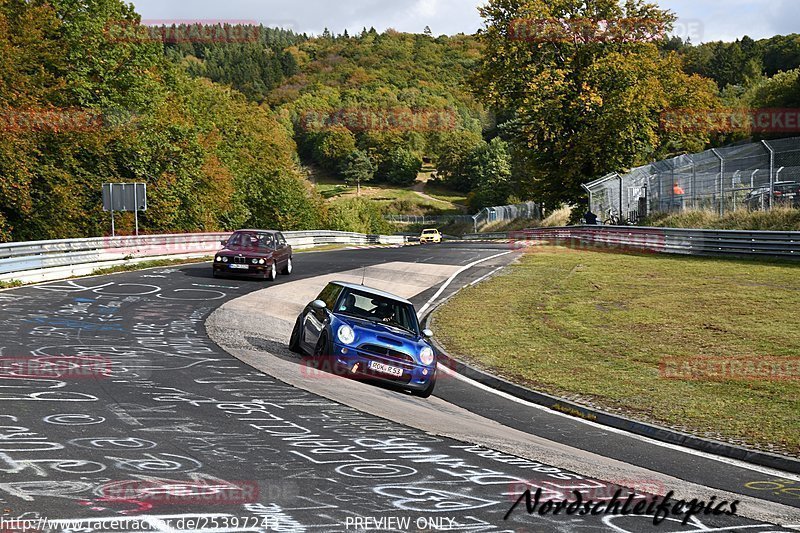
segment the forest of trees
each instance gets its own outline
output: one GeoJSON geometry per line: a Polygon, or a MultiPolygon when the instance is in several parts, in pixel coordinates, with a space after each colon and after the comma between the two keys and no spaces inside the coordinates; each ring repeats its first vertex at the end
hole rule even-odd
{"type": "Polygon", "coordinates": [[[381,182],[405,187],[414,183],[425,158],[435,159],[441,146],[453,136],[468,130],[479,137],[487,125],[488,115],[472,93],[467,83],[469,72],[475,68],[481,56],[481,47],[473,36],[434,37],[426,34],[405,34],[390,30],[380,34],[373,29],[364,29],[359,35],[351,36],[326,34],[319,38],[305,41],[288,50],[297,57],[298,73],[272,92],[268,99],[293,125],[301,157],[342,178],[381,182]]]}
{"type": "MultiPolygon", "coordinates": [[[[3,127],[0,136],[0,240],[33,240],[103,235],[109,230],[108,215],[101,211],[101,185],[105,182],[148,182],[149,209],[141,218],[143,228],[150,232],[218,230],[240,226],[275,226],[289,229],[322,227],[325,223],[325,205],[297,170],[296,147],[290,132],[267,108],[256,105],[234,90],[201,78],[193,78],[165,56],[163,43],[140,38],[135,29],[139,16],[121,0],[96,0],[85,5],[67,0],[0,0],[0,115],[3,127]]],[[[121,220],[121,228],[124,232],[129,221],[121,220]]]]}
{"type": "MultiPolygon", "coordinates": [[[[585,202],[580,185],[607,172],[622,170],[648,161],[748,138],[748,132],[666,131],[661,124],[663,113],[670,109],[795,108],[800,104],[800,35],[692,45],[675,38],[658,41],[559,41],[521,40],[511,33],[514,21],[527,18],[580,17],[644,20],[668,27],[675,16],[648,3],[590,0],[577,9],[573,0],[491,0],[480,9],[486,26],[478,35],[438,36],[366,29],[354,34],[325,32],[316,37],[262,27],[211,28],[212,32],[247,37],[236,39],[164,39],[142,30],[139,15],[123,0],[0,0],[0,241],[96,236],[108,232],[108,215],[100,207],[101,183],[113,181],[147,181],[150,209],[141,219],[147,232],[222,230],[244,225],[296,229],[319,227],[366,231],[386,229],[379,210],[363,200],[330,207],[306,180],[300,164],[310,164],[349,182],[380,182],[404,187],[413,184],[425,160],[433,163],[444,186],[469,194],[471,209],[533,199],[551,207],[585,202]]],[[[159,36],[190,34],[193,28],[158,28],[159,36]]],[[[130,221],[123,216],[121,230],[129,229],[130,221]]]]}

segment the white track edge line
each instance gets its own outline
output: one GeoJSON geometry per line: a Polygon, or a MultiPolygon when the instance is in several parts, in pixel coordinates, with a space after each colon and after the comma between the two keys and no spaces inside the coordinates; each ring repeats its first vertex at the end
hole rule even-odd
{"type": "Polygon", "coordinates": [[[512,250],[484,258],[469,264],[456,271],[442,286],[434,296],[428,300],[428,301],[417,313],[418,317],[424,316],[426,311],[431,308],[433,304],[444,292],[458,276],[477,265],[493,259],[513,253],[512,250]]]}
{"type": "Polygon", "coordinates": [[[439,364],[439,370],[468,384],[477,388],[523,405],[527,406],[574,421],[582,423],[597,429],[626,436],[650,444],[727,464],[732,466],[749,470],[767,475],[800,482],[800,476],[774,469],[751,464],[735,459],[723,457],[678,445],[660,441],[626,431],[568,415],[516,397],[510,394],[497,390],[473,380],[439,364]]]}

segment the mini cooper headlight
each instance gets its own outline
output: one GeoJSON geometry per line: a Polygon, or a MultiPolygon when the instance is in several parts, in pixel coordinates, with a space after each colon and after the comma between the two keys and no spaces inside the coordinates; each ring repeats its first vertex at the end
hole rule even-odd
{"type": "Polygon", "coordinates": [[[349,325],[344,325],[339,328],[337,335],[340,342],[346,345],[351,345],[355,340],[355,332],[349,325]]]}
{"type": "Polygon", "coordinates": [[[420,359],[423,364],[429,366],[433,364],[435,359],[434,353],[431,348],[426,346],[420,352],[420,359]]]}

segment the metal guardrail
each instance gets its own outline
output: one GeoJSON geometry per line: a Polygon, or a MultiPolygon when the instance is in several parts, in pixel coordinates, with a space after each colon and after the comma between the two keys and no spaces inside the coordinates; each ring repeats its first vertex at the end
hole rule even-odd
{"type": "Polygon", "coordinates": [[[573,227],[535,229],[499,234],[479,234],[465,235],[463,240],[508,240],[522,244],[546,243],[571,247],[582,246],[589,248],[606,247],[632,251],[686,255],[759,257],[768,257],[790,259],[800,259],[800,232],[740,231],[612,226],[577,226],[573,227]]]}
{"type": "MultiPolygon", "coordinates": [[[[0,244],[0,280],[21,279],[37,272],[50,271],[54,276],[38,276],[42,278],[58,279],[59,274],[78,275],[76,269],[89,266],[100,267],[145,258],[188,258],[212,255],[221,248],[220,241],[229,237],[232,233],[200,233],[127,237],[111,237],[30,242],[0,244]]],[[[289,244],[298,249],[330,244],[359,245],[386,244],[405,244],[406,238],[399,236],[368,235],[355,233],[330,231],[283,232],[289,244]]]]}

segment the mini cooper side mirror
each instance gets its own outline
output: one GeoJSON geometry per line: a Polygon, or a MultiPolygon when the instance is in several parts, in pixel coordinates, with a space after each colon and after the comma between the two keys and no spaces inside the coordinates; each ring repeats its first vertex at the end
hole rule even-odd
{"type": "Polygon", "coordinates": [[[315,300],[315,301],[311,303],[311,306],[314,311],[319,312],[323,311],[323,310],[327,309],[327,305],[324,301],[320,300],[315,300]]]}
{"type": "Polygon", "coordinates": [[[434,333],[429,329],[425,329],[422,333],[423,337],[427,338],[428,339],[432,338],[434,335],[434,333]]]}

